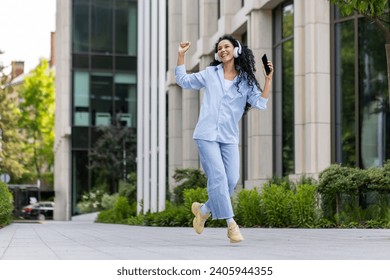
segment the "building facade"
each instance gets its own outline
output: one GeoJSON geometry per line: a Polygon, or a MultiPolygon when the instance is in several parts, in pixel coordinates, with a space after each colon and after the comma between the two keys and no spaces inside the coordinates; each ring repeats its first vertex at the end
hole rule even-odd
{"type": "Polygon", "coordinates": [[[144,203],[146,210],[158,211],[165,206],[165,172],[157,172],[165,169],[165,148],[158,145],[165,145],[165,137],[158,137],[165,134],[165,129],[155,129],[159,127],[165,127],[165,118],[160,118],[160,114],[164,115],[165,110],[157,110],[160,104],[165,108],[165,92],[158,89],[164,89],[165,75],[165,47],[159,49],[154,46],[165,45],[165,29],[157,29],[165,27],[165,2],[126,0],[58,0],[57,5],[57,41],[56,56],[57,60],[56,101],[55,180],[56,203],[55,220],[68,220],[78,212],[77,204],[83,195],[98,185],[102,175],[91,169],[91,153],[102,134],[101,128],[119,124],[131,132],[135,141],[123,143],[123,155],[130,150],[139,151],[134,156],[134,169],[129,168],[124,155],[123,179],[128,172],[138,172],[139,186],[146,185],[138,190],[138,200],[144,203]],[[159,197],[164,197],[164,203],[157,203],[159,197]],[[147,179],[153,175],[157,180],[147,179]],[[164,99],[156,98],[159,93],[164,99]]]}
{"type": "Polygon", "coordinates": [[[252,49],[258,62],[257,73],[260,85],[264,84],[260,58],[265,53],[274,64],[275,70],[271,95],[266,111],[250,110],[240,122],[241,186],[248,189],[259,186],[274,176],[298,177],[303,175],[317,177],[320,172],[334,162],[364,168],[382,165],[390,156],[390,124],[387,95],[385,40],[381,32],[366,19],[358,15],[344,17],[326,0],[313,1],[309,0],[284,1],[280,0],[163,0],[57,0],[56,98],[55,186],[56,196],[55,219],[66,220],[76,213],[76,206],[81,194],[94,186],[95,175],[88,169],[89,153],[99,136],[96,130],[99,125],[108,125],[112,119],[119,116],[137,137],[137,198],[140,211],[160,211],[164,209],[166,181],[171,191],[175,184],[172,177],[176,168],[201,168],[195,143],[192,136],[198,117],[204,91],[184,90],[175,83],[174,72],[179,42],[187,39],[193,43],[185,60],[187,72],[200,71],[209,65],[214,55],[214,46],[220,36],[230,34],[252,49]]]}
{"type": "Polygon", "coordinates": [[[246,188],[259,187],[266,181],[274,176],[288,176],[297,178],[303,175],[317,177],[321,171],[334,162],[364,168],[382,165],[384,161],[390,158],[390,129],[387,97],[386,60],[384,36],[376,26],[361,16],[344,17],[326,0],[313,1],[307,0],[288,1],[274,0],[245,0],[241,1],[207,0],[192,1],[170,0],[168,13],[169,25],[168,43],[169,55],[168,91],[169,109],[168,117],[169,169],[170,186],[174,184],[172,177],[175,169],[185,167],[200,168],[196,146],[192,138],[202,100],[202,91],[184,90],[175,84],[174,73],[179,41],[190,40],[192,44],[185,61],[187,72],[197,72],[209,65],[214,56],[214,46],[220,36],[230,34],[252,49],[258,62],[258,79],[264,86],[264,77],[261,70],[261,56],[265,53],[274,64],[275,70],[271,97],[266,111],[251,110],[241,121],[241,185],[246,188]]]}

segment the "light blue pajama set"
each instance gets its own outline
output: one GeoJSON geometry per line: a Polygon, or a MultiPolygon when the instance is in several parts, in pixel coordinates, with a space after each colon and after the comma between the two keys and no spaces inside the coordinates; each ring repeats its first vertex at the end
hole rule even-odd
{"type": "Polygon", "coordinates": [[[213,219],[228,219],[234,216],[230,198],[239,179],[239,151],[238,147],[239,139],[239,129],[238,124],[244,112],[247,101],[253,107],[259,109],[266,109],[267,100],[261,96],[261,92],[255,85],[254,88],[248,84],[246,79],[242,79],[239,85],[239,92],[236,86],[237,77],[231,82],[224,79],[224,74],[222,64],[215,66],[210,66],[205,69],[197,73],[187,74],[184,64],[175,68],[175,78],[178,85],[185,89],[193,89],[198,90],[205,87],[205,91],[200,111],[199,119],[192,138],[196,140],[201,163],[208,180],[207,182],[208,200],[205,204],[211,211],[213,219]]]}

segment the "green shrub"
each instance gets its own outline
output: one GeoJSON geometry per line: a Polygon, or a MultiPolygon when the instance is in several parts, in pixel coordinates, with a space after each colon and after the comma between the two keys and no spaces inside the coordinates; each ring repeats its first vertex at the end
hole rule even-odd
{"type": "Polygon", "coordinates": [[[120,196],[125,197],[127,198],[130,204],[134,203],[137,199],[136,197],[137,187],[137,177],[135,172],[132,172],[134,173],[130,173],[127,177],[127,181],[126,182],[122,181],[119,182],[119,188],[118,192],[120,196]]]}
{"type": "Polygon", "coordinates": [[[110,223],[114,224],[119,222],[116,219],[115,213],[113,208],[105,210],[101,211],[100,211],[97,217],[96,222],[103,223],[110,223]]]}
{"type": "Polygon", "coordinates": [[[207,189],[203,188],[197,188],[195,189],[185,189],[183,193],[184,201],[184,205],[191,213],[191,206],[193,202],[196,202],[205,203],[208,199],[207,189]]]}
{"type": "Polygon", "coordinates": [[[131,225],[144,225],[144,215],[143,215],[139,214],[141,215],[132,216],[127,219],[126,224],[131,225]]]}
{"type": "Polygon", "coordinates": [[[118,193],[111,195],[110,195],[106,193],[104,194],[103,195],[101,201],[101,205],[103,209],[110,209],[114,208],[114,206],[119,196],[119,194],[118,193]]]}
{"type": "Polygon", "coordinates": [[[183,196],[184,190],[189,189],[205,188],[207,185],[207,179],[205,175],[202,171],[198,169],[189,168],[187,169],[176,169],[173,177],[175,181],[178,185],[174,189],[174,204],[181,204],[185,201],[183,196]]]}
{"type": "Polygon", "coordinates": [[[182,205],[177,206],[171,206],[167,207],[164,211],[160,212],[153,213],[149,213],[144,216],[144,225],[149,226],[159,226],[178,227],[182,226],[183,227],[189,227],[189,221],[187,218],[187,209],[182,205]]]}
{"type": "Polygon", "coordinates": [[[284,188],[292,190],[295,189],[295,184],[287,176],[285,177],[281,177],[275,176],[270,179],[264,184],[264,187],[270,187],[268,186],[274,185],[283,186],[284,188]]]}
{"type": "Polygon", "coordinates": [[[135,214],[132,210],[130,205],[126,197],[119,196],[116,201],[113,208],[115,219],[118,223],[124,223],[125,220],[131,216],[135,214]]]}
{"type": "Polygon", "coordinates": [[[292,197],[292,204],[291,213],[292,225],[298,227],[315,227],[318,217],[317,203],[316,192],[316,187],[313,185],[302,184],[304,185],[298,185],[296,192],[292,197]]]}
{"type": "Polygon", "coordinates": [[[239,192],[235,201],[234,205],[235,210],[234,210],[236,217],[238,223],[243,226],[248,227],[259,226],[263,224],[263,220],[264,214],[262,213],[261,200],[261,196],[256,188],[251,190],[243,190],[239,192]]]}
{"type": "MultiPolygon", "coordinates": [[[[104,223],[123,224],[128,224],[128,220],[133,218],[137,218],[136,213],[136,203],[130,204],[128,202],[126,198],[118,196],[118,197],[112,208],[100,211],[97,217],[96,222],[104,223]]],[[[143,221],[142,223],[138,223],[138,225],[143,225],[143,221]]],[[[139,216],[142,217],[142,215],[139,216]]]]}
{"type": "Polygon", "coordinates": [[[273,185],[266,185],[263,189],[261,194],[263,211],[265,218],[265,225],[273,227],[285,227],[291,224],[291,201],[292,191],[283,186],[277,185],[271,184],[273,185]]]}
{"type": "Polygon", "coordinates": [[[103,210],[102,204],[101,204],[103,196],[106,192],[103,190],[99,188],[95,189],[94,189],[89,192],[82,195],[82,199],[81,200],[77,205],[77,206],[81,213],[88,213],[97,212],[103,210]]]}
{"type": "Polygon", "coordinates": [[[2,227],[11,223],[12,222],[13,202],[13,198],[11,193],[8,189],[8,186],[4,183],[0,182],[0,227],[2,227]]]}

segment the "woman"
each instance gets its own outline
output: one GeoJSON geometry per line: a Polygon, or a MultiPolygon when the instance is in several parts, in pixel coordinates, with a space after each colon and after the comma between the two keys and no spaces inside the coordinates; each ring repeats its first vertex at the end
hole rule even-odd
{"type": "Polygon", "coordinates": [[[196,202],[192,203],[192,211],[195,216],[193,220],[193,227],[198,234],[203,233],[205,221],[212,215],[212,219],[225,219],[227,223],[229,240],[233,243],[239,242],[244,239],[235,221],[231,201],[231,197],[239,178],[239,131],[238,124],[245,111],[250,107],[261,109],[266,109],[273,73],[272,62],[267,61],[271,71],[268,76],[263,69],[265,80],[264,91],[260,90],[259,84],[255,77],[255,63],[252,51],[228,34],[218,39],[215,48],[215,58],[211,65],[204,70],[197,73],[187,74],[184,64],[184,57],[190,46],[190,42],[181,42],[179,46],[177,64],[175,71],[176,82],[183,88],[190,89],[197,89],[205,88],[205,92],[198,121],[193,136],[197,144],[201,163],[207,177],[208,201],[203,204],[196,202]]]}

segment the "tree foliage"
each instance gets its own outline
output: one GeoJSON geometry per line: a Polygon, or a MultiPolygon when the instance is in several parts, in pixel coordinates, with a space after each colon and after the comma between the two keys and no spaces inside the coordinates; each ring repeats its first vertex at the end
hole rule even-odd
{"type": "Polygon", "coordinates": [[[136,156],[136,140],[134,131],[130,128],[126,126],[122,126],[118,120],[115,123],[109,126],[102,126],[98,128],[99,138],[96,142],[90,154],[90,165],[89,167],[93,172],[98,181],[99,179],[110,186],[110,192],[114,193],[118,191],[118,184],[121,179],[126,179],[128,174],[136,170],[136,164],[135,160],[136,156]]]}
{"type": "Polygon", "coordinates": [[[388,102],[390,102],[390,1],[386,0],[328,0],[333,4],[337,6],[342,14],[346,15],[350,15],[356,13],[363,15],[377,25],[384,35],[386,42],[385,46],[387,59],[387,67],[388,89],[389,98],[388,102]]]}
{"type": "Polygon", "coordinates": [[[21,129],[25,140],[25,153],[31,156],[30,166],[34,168],[38,178],[43,172],[51,169],[54,161],[54,154],[53,150],[54,142],[54,121],[55,99],[55,90],[54,81],[55,77],[53,71],[49,69],[48,61],[43,59],[37,67],[27,76],[19,93],[21,101],[19,107],[21,111],[21,117],[19,123],[21,129]]]}
{"type": "Polygon", "coordinates": [[[380,29],[384,33],[386,40],[387,44],[390,44],[390,4],[388,0],[328,0],[337,6],[340,10],[342,14],[346,15],[350,15],[356,12],[372,20],[380,29]]]}
{"type": "Polygon", "coordinates": [[[9,96],[12,91],[12,88],[8,86],[9,76],[2,71],[0,74],[0,173],[4,173],[9,174],[13,178],[21,176],[24,171],[23,165],[20,156],[22,148],[21,138],[18,127],[18,120],[20,117],[20,112],[16,105],[15,100],[9,96]]]}

